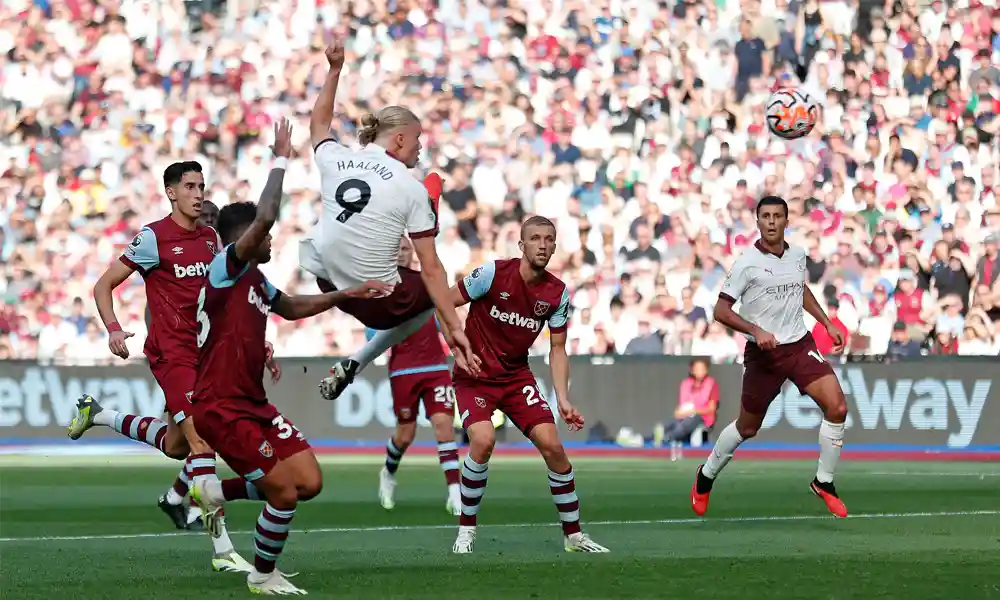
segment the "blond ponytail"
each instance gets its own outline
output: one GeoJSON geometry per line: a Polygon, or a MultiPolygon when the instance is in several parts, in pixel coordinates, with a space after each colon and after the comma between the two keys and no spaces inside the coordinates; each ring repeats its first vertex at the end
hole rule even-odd
{"type": "Polygon", "coordinates": [[[358,141],[363,146],[375,142],[380,133],[419,122],[416,116],[408,109],[398,106],[389,106],[380,110],[377,114],[367,113],[361,117],[358,132],[358,141]]]}
{"type": "Polygon", "coordinates": [[[360,144],[364,146],[374,142],[378,134],[379,119],[375,114],[367,113],[361,117],[360,124],[361,126],[358,131],[358,139],[360,144]]]}

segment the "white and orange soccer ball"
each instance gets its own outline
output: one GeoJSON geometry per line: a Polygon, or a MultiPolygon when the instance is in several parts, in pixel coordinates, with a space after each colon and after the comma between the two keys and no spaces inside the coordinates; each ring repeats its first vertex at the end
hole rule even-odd
{"type": "Polygon", "coordinates": [[[819,118],[819,104],[814,97],[800,88],[782,88],[773,92],[766,103],[766,118],[770,131],[775,135],[783,139],[790,140],[797,139],[807,135],[813,130],[819,118]]]}

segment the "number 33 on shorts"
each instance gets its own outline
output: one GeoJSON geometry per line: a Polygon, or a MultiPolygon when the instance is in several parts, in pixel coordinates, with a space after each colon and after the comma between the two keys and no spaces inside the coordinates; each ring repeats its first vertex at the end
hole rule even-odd
{"type": "Polygon", "coordinates": [[[277,437],[282,440],[286,440],[292,437],[293,433],[300,440],[305,440],[303,433],[293,424],[285,420],[282,415],[278,415],[272,420],[272,424],[278,429],[277,437]]]}

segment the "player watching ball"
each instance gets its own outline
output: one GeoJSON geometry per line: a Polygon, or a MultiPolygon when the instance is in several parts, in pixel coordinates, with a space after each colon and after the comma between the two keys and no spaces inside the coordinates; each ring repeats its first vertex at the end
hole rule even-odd
{"type": "MultiPolygon", "coordinates": [[[[182,504],[191,480],[216,476],[216,452],[197,434],[189,412],[198,359],[196,304],[208,266],[218,252],[219,238],[215,230],[197,223],[203,210],[205,182],[200,164],[193,161],[173,163],[164,170],[163,181],[172,212],[169,216],[143,227],[119,258],[108,268],[95,285],[93,291],[99,314],[109,334],[109,350],[124,360],[131,356],[125,341],[135,335],[121,327],[114,311],[113,292],[137,270],[144,278],[149,316],[149,326],[144,348],[151,372],[164,394],[167,419],[122,413],[103,407],[90,394],[81,397],[68,430],[70,439],[77,440],[94,425],[106,426],[127,437],[154,447],[169,457],[187,461],[174,484],[159,500],[159,506],[181,530],[188,527],[188,514],[182,504]]],[[[234,549],[220,517],[217,536],[213,538],[213,570],[248,572],[252,567],[234,549]]]]}
{"type": "Polygon", "coordinates": [[[466,328],[474,353],[482,359],[482,373],[473,373],[456,364],[454,379],[459,413],[469,438],[469,450],[462,465],[460,485],[462,503],[458,534],[452,550],[456,553],[471,553],[475,542],[477,517],[487,482],[488,466],[496,441],[492,417],[495,410],[500,409],[538,449],[548,468],[549,488],[559,514],[566,552],[609,552],[581,531],[579,505],[572,466],[562,445],[550,406],[542,396],[528,362],[528,353],[546,323],[550,331],[550,364],[559,413],[572,432],[583,428],[584,418],[569,401],[569,360],[565,349],[569,314],[569,293],[565,284],[545,269],[556,248],[556,229],[552,222],[537,215],[526,220],[521,227],[519,246],[523,254],[519,259],[496,260],[478,267],[451,289],[450,300],[455,307],[470,304],[466,328]]]}
{"type": "Polygon", "coordinates": [[[265,595],[300,595],[306,592],[291,584],[274,566],[286,543],[298,503],[315,497],[322,489],[322,472],[305,436],[269,402],[262,383],[266,356],[264,342],[270,312],[292,321],[319,314],[350,298],[371,298],[389,293],[392,287],[382,282],[366,282],[354,288],[312,296],[291,296],[281,293],[269,283],[257,266],[271,259],[271,237],[269,233],[279,215],[283,179],[291,149],[291,126],[284,118],[276,126],[273,152],[277,158],[262,192],[259,208],[251,203],[231,203],[220,212],[218,223],[225,248],[209,264],[208,281],[199,293],[197,346],[200,350],[195,389],[191,404],[198,432],[240,477],[224,481],[200,479],[192,494],[203,508],[206,528],[214,535],[222,503],[234,500],[265,500],[265,505],[257,521],[254,565],[246,580],[252,592],[265,595]]]}
{"type": "MultiPolygon", "coordinates": [[[[418,405],[422,402],[427,417],[433,426],[440,465],[444,472],[447,486],[446,510],[456,516],[460,514],[461,502],[459,488],[459,457],[453,429],[455,393],[445,351],[441,344],[436,318],[432,316],[419,330],[390,350],[389,367],[394,412],[397,422],[394,433],[387,442],[385,464],[380,472],[379,499],[385,510],[391,510],[395,507],[394,495],[396,484],[396,473],[403,456],[415,439],[418,405]]],[[[408,238],[402,237],[400,243],[399,266],[407,267],[413,263],[414,249],[408,238]]],[[[377,332],[370,328],[365,331],[369,341],[377,332]]]]}
{"type": "Polygon", "coordinates": [[[706,513],[713,484],[740,444],[756,435],[761,427],[768,408],[788,379],[817,403],[824,416],[819,431],[820,456],[816,475],[809,489],[824,502],[831,513],[840,518],[847,517],[847,510],[837,493],[833,481],[843,444],[847,411],[846,399],[833,369],[820,353],[802,318],[803,309],[824,325],[834,343],[833,353],[838,353],[844,346],[843,334],[829,319],[807,285],[805,250],[787,244],[784,237],[788,222],[788,206],[782,198],[767,195],[755,207],[760,239],[738,257],[722,287],[714,313],[715,320],[747,336],[740,412],[738,418],[722,430],[706,463],[698,468],[690,499],[695,513],[700,516],[706,513]],[[737,301],[742,304],[738,313],[732,308],[737,301]]]}
{"type": "Polygon", "coordinates": [[[357,374],[381,354],[425,325],[436,309],[445,326],[446,338],[458,364],[477,372],[478,366],[455,310],[449,302],[447,276],[437,253],[434,238],[437,232],[437,201],[440,196],[440,176],[432,175],[424,186],[408,172],[418,163],[422,126],[416,116],[406,108],[392,105],[362,117],[358,138],[363,148],[352,151],[329,136],[335,98],[344,59],[344,47],[338,42],[325,50],[330,69],[310,117],[310,134],[320,175],[323,204],[321,220],[300,246],[300,266],[316,277],[321,290],[346,289],[369,279],[395,286],[392,294],[384,298],[347,300],[339,308],[378,332],[362,351],[334,366],[320,387],[322,395],[329,400],[337,398],[357,374]],[[420,272],[398,265],[399,240],[407,232],[422,266],[420,272]]]}

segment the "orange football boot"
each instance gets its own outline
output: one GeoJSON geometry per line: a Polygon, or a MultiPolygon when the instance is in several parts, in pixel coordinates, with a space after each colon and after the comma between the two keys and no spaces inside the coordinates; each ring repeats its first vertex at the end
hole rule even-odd
{"type": "Polygon", "coordinates": [[[703,516],[708,510],[709,501],[713,480],[707,477],[702,474],[702,469],[704,465],[699,465],[697,471],[696,480],[692,487],[690,495],[692,507],[696,515],[703,516]],[[703,492],[699,492],[699,482],[704,490],[707,484],[707,490],[703,492]]]}
{"type": "Polygon", "coordinates": [[[824,501],[830,513],[839,518],[846,518],[848,514],[847,508],[837,494],[835,487],[833,483],[822,483],[815,479],[810,483],[810,490],[817,496],[824,501]]]}

